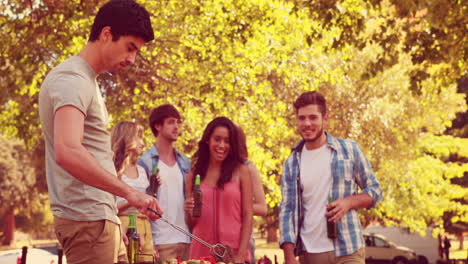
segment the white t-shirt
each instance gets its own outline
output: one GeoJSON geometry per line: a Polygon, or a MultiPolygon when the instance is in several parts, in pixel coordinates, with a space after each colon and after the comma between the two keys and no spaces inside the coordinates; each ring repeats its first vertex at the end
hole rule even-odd
{"type": "Polygon", "coordinates": [[[331,151],[325,143],[324,145],[317,149],[308,150],[304,144],[301,156],[300,169],[301,185],[303,189],[303,195],[304,221],[301,230],[301,236],[305,249],[309,253],[320,253],[334,250],[333,241],[327,237],[327,227],[325,214],[328,201],[328,197],[332,186],[331,165],[331,151]]]}
{"type": "MultiPolygon", "coordinates": [[[[142,166],[136,165],[137,169],[138,177],[136,178],[130,178],[128,177],[124,174],[121,175],[121,180],[133,188],[141,192],[145,193],[149,185],[149,181],[146,172],[142,166]]],[[[131,213],[138,213],[138,210],[134,207],[132,206],[123,211],[118,213],[126,213],[124,214],[131,213]]],[[[123,201],[127,201],[127,200],[121,197],[117,196],[116,197],[116,202],[117,204],[123,201]]]]}
{"type": "MultiPolygon", "coordinates": [[[[160,206],[164,213],[164,218],[174,225],[181,227],[188,232],[188,228],[185,222],[185,215],[183,207],[184,200],[183,185],[183,177],[180,169],[177,163],[171,167],[164,163],[163,161],[159,160],[158,164],[161,180],[161,184],[158,189],[158,199],[160,206]]],[[[163,221],[152,221],[151,226],[153,238],[153,243],[156,245],[182,243],[190,243],[189,237],[178,231],[163,221]]]]}

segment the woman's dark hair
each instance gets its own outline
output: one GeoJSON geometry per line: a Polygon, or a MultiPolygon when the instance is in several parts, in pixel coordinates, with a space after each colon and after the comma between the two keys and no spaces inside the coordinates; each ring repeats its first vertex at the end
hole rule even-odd
{"type": "Polygon", "coordinates": [[[248,149],[246,143],[246,136],[242,128],[237,124],[235,124],[238,135],[238,142],[239,146],[238,147],[241,159],[245,162],[249,161],[248,160],[248,149]]]}
{"type": "MultiPolygon", "coordinates": [[[[224,127],[228,129],[229,133],[229,141],[230,147],[229,152],[221,167],[220,177],[218,181],[217,186],[221,188],[232,179],[232,175],[237,167],[243,163],[239,153],[238,146],[238,137],[236,128],[232,121],[225,117],[217,117],[208,124],[204,131],[201,139],[198,144],[198,149],[194,155],[192,162],[193,162],[193,175],[200,175],[202,181],[206,176],[210,158],[209,141],[216,127],[224,127]]],[[[196,179],[193,176],[193,181],[196,179]]]]}
{"type": "Polygon", "coordinates": [[[93,42],[98,39],[103,27],[110,26],[113,39],[113,41],[117,41],[121,36],[133,36],[142,38],[146,43],[154,39],[154,33],[151,24],[149,14],[146,9],[133,0],[111,0],[102,6],[99,10],[94,20],[91,30],[89,41],[93,42]]]}

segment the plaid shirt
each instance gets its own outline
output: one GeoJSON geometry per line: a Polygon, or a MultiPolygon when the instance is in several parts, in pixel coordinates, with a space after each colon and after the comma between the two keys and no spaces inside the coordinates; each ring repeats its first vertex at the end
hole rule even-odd
{"type": "MultiPolygon", "coordinates": [[[[331,164],[332,182],[332,187],[331,194],[334,200],[345,197],[358,194],[358,187],[372,198],[373,201],[372,208],[382,199],[382,191],[367,159],[356,142],[351,140],[340,139],[326,133],[328,146],[331,150],[332,154],[331,164]]],[[[301,152],[305,142],[301,140],[293,149],[291,154],[284,164],[283,173],[281,180],[282,200],[280,204],[279,219],[280,235],[281,233],[280,246],[287,242],[296,243],[298,230],[298,221],[299,215],[303,215],[303,206],[299,205],[297,179],[300,172],[300,162],[301,152]]],[[[362,229],[357,210],[351,210],[337,222],[338,228],[338,235],[334,242],[335,252],[335,256],[344,256],[352,254],[365,245],[362,233],[362,229]]]]}

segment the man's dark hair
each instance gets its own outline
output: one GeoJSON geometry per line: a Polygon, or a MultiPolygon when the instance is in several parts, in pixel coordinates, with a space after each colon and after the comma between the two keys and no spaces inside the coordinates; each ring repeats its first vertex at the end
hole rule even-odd
{"type": "Polygon", "coordinates": [[[154,136],[158,137],[158,132],[155,127],[156,123],[157,125],[161,125],[163,124],[165,119],[169,117],[173,117],[179,120],[180,120],[180,115],[178,111],[173,105],[169,104],[164,104],[152,110],[149,120],[149,123],[154,136]]]}
{"type": "Polygon", "coordinates": [[[295,109],[296,113],[297,113],[300,108],[313,104],[314,105],[318,105],[318,106],[323,116],[327,113],[326,100],[323,95],[316,91],[310,91],[302,94],[297,98],[293,105],[295,109]]]}
{"type": "Polygon", "coordinates": [[[94,20],[89,39],[90,43],[98,39],[103,27],[110,26],[113,39],[113,41],[117,41],[121,36],[127,36],[129,35],[143,38],[146,43],[154,39],[154,33],[151,24],[149,14],[146,9],[133,0],[111,0],[102,6],[99,10],[94,20]]]}

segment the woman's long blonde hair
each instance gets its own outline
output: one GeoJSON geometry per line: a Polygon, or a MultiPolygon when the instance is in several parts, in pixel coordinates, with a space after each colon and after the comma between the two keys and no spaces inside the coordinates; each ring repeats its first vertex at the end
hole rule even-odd
{"type": "Polygon", "coordinates": [[[111,143],[113,152],[114,152],[113,159],[114,164],[119,178],[125,169],[131,164],[135,164],[137,160],[140,153],[139,153],[137,145],[137,140],[143,136],[143,128],[139,125],[134,122],[125,121],[121,121],[115,125],[112,131],[111,143]]]}

